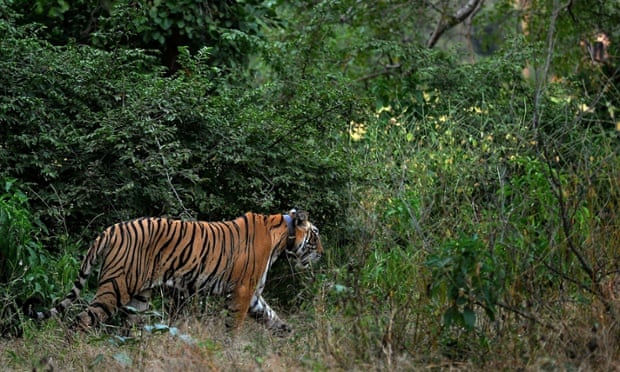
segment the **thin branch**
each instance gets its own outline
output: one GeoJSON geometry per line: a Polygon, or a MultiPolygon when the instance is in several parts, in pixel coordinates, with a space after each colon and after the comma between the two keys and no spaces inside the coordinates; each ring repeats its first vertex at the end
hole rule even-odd
{"type": "MultiPolygon", "coordinates": [[[[547,165],[549,175],[553,188],[555,196],[558,202],[560,219],[569,250],[573,253],[578,260],[582,268],[594,282],[594,272],[583,256],[578,250],[570,233],[572,229],[572,224],[569,220],[561,181],[558,176],[554,171],[552,163],[552,157],[549,151],[549,147],[546,141],[537,141],[542,145],[543,155],[547,165]]],[[[553,58],[555,42],[555,29],[560,13],[571,5],[571,1],[564,5],[560,5],[559,0],[554,0],[554,7],[547,36],[547,53],[542,76],[537,78],[533,116],[533,128],[537,134],[540,132],[538,123],[541,115],[541,99],[546,89],[551,63],[553,58]]]]}
{"type": "Polygon", "coordinates": [[[539,124],[543,108],[541,101],[547,87],[552,59],[554,54],[556,25],[560,14],[566,10],[570,12],[573,0],[569,0],[561,5],[559,0],[554,0],[551,18],[547,36],[547,53],[541,77],[536,74],[536,89],[535,94],[532,127],[539,139],[538,143],[542,150],[542,156],[546,163],[552,191],[558,203],[561,228],[565,238],[568,249],[576,258],[582,271],[586,273],[592,282],[592,288],[578,281],[557,269],[545,263],[546,267],[557,275],[591,293],[603,304],[613,319],[617,319],[618,314],[612,303],[603,294],[600,287],[600,278],[597,279],[595,271],[579,249],[572,234],[573,226],[569,213],[560,176],[554,171],[553,158],[550,152],[550,143],[542,135],[539,124]]]}
{"type": "Polygon", "coordinates": [[[360,82],[368,80],[384,75],[389,75],[394,73],[394,71],[401,68],[401,64],[387,64],[389,65],[385,65],[383,70],[377,71],[365,76],[356,79],[357,82],[360,82]]]}
{"type": "Polygon", "coordinates": [[[311,118],[302,121],[298,121],[300,118],[295,118],[295,117],[290,120],[294,122],[297,121],[299,122],[289,131],[282,135],[276,138],[272,143],[264,148],[272,148],[279,144],[279,143],[286,138],[289,138],[290,134],[295,132],[299,130],[309,122],[311,123],[316,121],[322,116],[343,106],[343,102],[340,102],[326,109],[315,115],[311,118]]]}
{"type": "Polygon", "coordinates": [[[562,11],[569,8],[572,4],[572,0],[568,0],[567,4],[561,5],[559,4],[559,0],[554,0],[553,10],[547,35],[547,53],[542,75],[539,79],[538,74],[534,74],[536,81],[536,89],[533,116],[533,129],[537,129],[540,115],[540,107],[541,109],[540,101],[546,88],[549,75],[550,68],[554,53],[553,53],[555,45],[555,29],[557,21],[562,11]]]}
{"type": "Polygon", "coordinates": [[[598,295],[596,291],[589,286],[588,286],[581,282],[571,277],[559,269],[554,267],[548,263],[543,261],[544,262],[542,262],[545,267],[556,275],[560,276],[560,277],[569,282],[572,283],[585,291],[590,293],[594,295],[598,295]]]}
{"type": "Polygon", "coordinates": [[[497,304],[498,306],[514,313],[522,317],[539,324],[554,331],[558,331],[558,328],[551,324],[542,321],[532,314],[510,305],[504,303],[498,300],[497,304]]]}
{"type": "Polygon", "coordinates": [[[164,148],[155,134],[155,128],[151,125],[151,129],[153,133],[155,141],[158,147],[158,150],[162,160],[162,163],[166,178],[168,184],[175,196],[180,207],[182,208],[184,217],[189,218],[193,217],[192,213],[186,208],[172,181],[172,177],[169,171],[169,166],[166,157],[164,156],[163,149],[164,148]]]}
{"type": "Polygon", "coordinates": [[[468,2],[461,8],[456,11],[454,15],[450,16],[446,16],[442,15],[436,27],[427,43],[427,48],[433,48],[444,33],[465,20],[471,15],[475,13],[477,9],[482,6],[484,0],[468,0],[468,2]]]}
{"type": "Polygon", "coordinates": [[[578,260],[582,268],[593,281],[595,280],[594,272],[575,244],[574,240],[571,233],[573,226],[572,222],[569,219],[568,212],[564,195],[564,191],[561,180],[554,170],[552,169],[551,160],[546,149],[544,156],[545,156],[549,174],[549,176],[554,187],[554,192],[558,203],[559,211],[559,215],[561,222],[563,232],[569,249],[575,256],[578,260]]]}

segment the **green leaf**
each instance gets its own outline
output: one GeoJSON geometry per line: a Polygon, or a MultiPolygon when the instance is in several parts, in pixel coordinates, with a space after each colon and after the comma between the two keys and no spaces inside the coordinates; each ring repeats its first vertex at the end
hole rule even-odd
{"type": "Polygon", "coordinates": [[[131,357],[126,353],[125,352],[121,352],[113,355],[113,358],[121,364],[125,366],[129,367],[132,365],[133,361],[131,357]]]}
{"type": "Polygon", "coordinates": [[[452,306],[446,310],[443,317],[445,326],[448,327],[456,323],[458,324],[463,322],[462,318],[462,314],[458,311],[458,307],[454,306],[452,306]]]}
{"type": "Polygon", "coordinates": [[[471,308],[467,307],[465,307],[463,313],[463,321],[466,328],[470,330],[473,330],[475,326],[476,320],[476,314],[471,308]]]}

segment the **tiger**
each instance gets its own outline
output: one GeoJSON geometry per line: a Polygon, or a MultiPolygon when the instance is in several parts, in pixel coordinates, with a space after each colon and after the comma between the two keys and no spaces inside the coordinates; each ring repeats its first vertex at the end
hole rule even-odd
{"type": "Polygon", "coordinates": [[[293,256],[297,268],[308,268],[317,262],[324,253],[318,228],[310,222],[305,211],[294,209],[284,214],[264,215],[249,212],[233,220],[220,222],[193,221],[155,217],[146,217],[118,223],[108,227],[92,242],[81,264],[78,275],[69,293],[55,306],[45,311],[26,310],[28,317],[40,320],[49,319],[66,311],[78,297],[97,262],[101,259],[97,290],[87,309],[77,315],[72,327],[82,330],[87,330],[107,320],[120,309],[128,308],[142,312],[148,310],[151,290],[159,286],[167,286],[191,294],[211,294],[225,296],[228,315],[224,323],[228,329],[237,330],[248,314],[275,334],[284,335],[291,333],[292,329],[267,303],[262,295],[265,285],[268,271],[282,253],[293,256]]]}

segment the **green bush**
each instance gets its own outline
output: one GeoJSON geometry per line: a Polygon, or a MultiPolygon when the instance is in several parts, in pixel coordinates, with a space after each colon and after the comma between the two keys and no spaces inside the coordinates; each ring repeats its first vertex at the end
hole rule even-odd
{"type": "MultiPolygon", "coordinates": [[[[12,289],[14,295],[22,300],[33,295],[41,298],[60,297],[58,290],[63,290],[75,280],[79,266],[77,257],[74,252],[76,244],[68,244],[64,247],[62,256],[54,257],[47,252],[41,241],[48,232],[45,227],[31,213],[27,195],[15,186],[15,180],[6,180],[4,184],[4,191],[0,196],[0,267],[2,275],[0,283],[12,289]]],[[[59,242],[67,238],[59,238],[59,242]]]]}
{"type": "Polygon", "coordinates": [[[453,359],[486,358],[494,342],[517,333],[516,317],[546,324],[537,314],[541,306],[555,306],[573,301],[598,301],[609,308],[609,302],[595,289],[613,270],[595,257],[600,254],[608,258],[609,248],[597,254],[591,242],[593,231],[614,225],[615,216],[606,222],[596,215],[609,215],[609,210],[598,203],[616,198],[616,188],[598,189],[599,181],[615,183],[611,170],[617,161],[611,150],[614,136],[599,129],[586,127],[580,120],[579,99],[557,99],[571,96],[574,87],[565,82],[555,82],[539,100],[539,125],[532,125],[530,109],[535,90],[522,80],[516,63],[530,53],[526,49],[522,54],[491,57],[476,65],[463,65],[440,54],[420,56],[417,73],[399,83],[409,86],[407,99],[401,94],[394,104],[369,114],[365,121],[352,122],[349,147],[354,159],[353,219],[349,225],[365,227],[355,231],[349,256],[342,257],[352,277],[340,270],[333,281],[353,290],[356,296],[338,295],[333,307],[354,310],[354,321],[349,329],[366,349],[386,353],[386,335],[408,351],[415,347],[405,340],[426,338],[445,355],[453,359]],[[403,326],[398,317],[405,312],[410,326],[403,326]],[[366,306],[356,306],[356,298],[366,298],[366,306]],[[420,318],[399,309],[412,309],[420,318]],[[602,174],[592,173],[596,169],[608,169],[602,174]]]}
{"type": "Polygon", "coordinates": [[[36,225],[34,220],[28,209],[28,198],[21,190],[14,188],[15,180],[4,180],[3,191],[0,195],[0,283],[5,284],[23,275],[29,266],[38,263],[41,246],[37,239],[44,231],[41,225],[36,225]]]}
{"type": "Polygon", "coordinates": [[[463,237],[457,240],[448,242],[436,253],[429,256],[425,264],[431,271],[429,296],[439,298],[440,302],[447,300],[449,304],[443,315],[443,324],[448,328],[454,326],[463,327],[468,331],[474,330],[476,326],[477,314],[476,308],[481,307],[490,321],[494,321],[497,313],[497,303],[503,289],[504,274],[502,268],[497,266],[497,259],[477,237],[463,237]]]}
{"type": "Polygon", "coordinates": [[[252,91],[245,88],[226,89],[208,63],[210,50],[205,48],[192,57],[186,48],[180,50],[180,61],[184,66],[183,73],[166,78],[153,58],[138,50],[103,51],[80,45],[53,46],[40,40],[27,29],[4,30],[1,46],[6,51],[0,60],[0,83],[7,88],[0,100],[2,108],[0,119],[7,124],[0,128],[0,175],[19,179],[32,194],[32,209],[54,235],[84,234],[86,240],[92,239],[93,231],[117,221],[144,215],[166,215],[218,219],[235,217],[249,210],[268,213],[284,211],[296,204],[310,211],[321,225],[333,220],[335,211],[342,211],[346,202],[347,164],[337,143],[341,137],[342,116],[349,108],[353,98],[345,89],[322,85],[326,80],[298,81],[305,88],[282,102],[286,84],[269,85],[252,91]]]}
{"type": "Polygon", "coordinates": [[[73,282],[77,274],[78,268],[78,261],[72,251],[68,250],[60,257],[54,258],[45,250],[41,240],[47,232],[46,228],[30,213],[27,195],[15,186],[16,180],[4,180],[3,191],[0,195],[0,312],[2,316],[0,323],[0,335],[5,336],[21,334],[21,317],[15,306],[22,303],[28,298],[49,298],[56,299],[60,296],[59,291],[64,291],[69,283],[73,282]]]}

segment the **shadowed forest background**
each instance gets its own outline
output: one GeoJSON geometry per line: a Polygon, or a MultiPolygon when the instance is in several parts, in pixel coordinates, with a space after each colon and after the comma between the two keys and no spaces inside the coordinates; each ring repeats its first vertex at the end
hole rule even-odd
{"type": "MultiPolygon", "coordinates": [[[[618,153],[620,122],[620,9],[614,1],[533,0],[325,1],[120,1],[0,0],[0,333],[0,364],[19,370],[53,366],[69,369],[183,369],[405,369],[440,368],[479,369],[608,370],[620,367],[620,157],[618,153]],[[313,272],[297,272],[282,258],[270,275],[265,294],[297,329],[293,337],[280,341],[252,323],[232,346],[218,321],[221,309],[196,298],[179,308],[166,292],[154,301],[160,310],[149,315],[150,329],[137,337],[120,337],[112,324],[92,333],[67,336],[63,320],[36,323],[22,317],[18,304],[37,297],[43,309],[66,295],[89,243],[106,225],[140,216],[168,216],[209,220],[232,219],[247,211],[269,214],[285,212],[295,205],[309,211],[311,219],[320,229],[327,256],[313,272]]],[[[94,279],[66,321],[91,298],[94,279]]]]}

